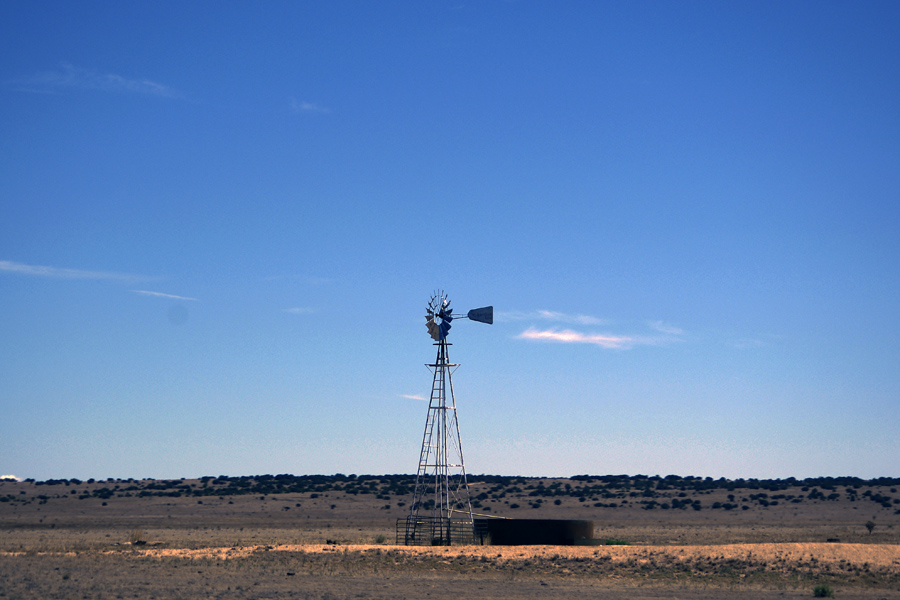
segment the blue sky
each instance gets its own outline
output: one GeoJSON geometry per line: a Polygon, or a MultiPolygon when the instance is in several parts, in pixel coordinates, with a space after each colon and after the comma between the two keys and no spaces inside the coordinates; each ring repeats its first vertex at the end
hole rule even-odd
{"type": "Polygon", "coordinates": [[[26,477],[182,477],[271,473],[411,473],[416,467],[435,351],[425,330],[424,307],[434,289],[446,289],[458,310],[495,305],[495,325],[457,321],[449,338],[467,469],[473,473],[552,475],[628,473],[741,477],[900,476],[900,262],[900,7],[892,2],[815,2],[268,2],[4,2],[0,13],[0,472],[26,477]]]}

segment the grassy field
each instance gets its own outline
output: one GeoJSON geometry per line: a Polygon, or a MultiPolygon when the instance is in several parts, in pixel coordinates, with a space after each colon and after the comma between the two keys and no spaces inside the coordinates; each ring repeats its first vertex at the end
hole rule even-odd
{"type": "Polygon", "coordinates": [[[738,482],[667,478],[598,478],[542,479],[472,477],[472,490],[481,514],[522,518],[591,519],[595,524],[595,538],[625,540],[628,546],[570,547],[496,547],[408,548],[394,545],[395,522],[409,511],[410,476],[320,477],[263,476],[256,478],[210,478],[169,481],[143,480],[0,482],[0,598],[440,598],[459,597],[523,598],[576,595],[591,598],[775,598],[812,597],[814,586],[828,585],[839,598],[900,598],[900,505],[896,481],[829,480],[738,482]]]}

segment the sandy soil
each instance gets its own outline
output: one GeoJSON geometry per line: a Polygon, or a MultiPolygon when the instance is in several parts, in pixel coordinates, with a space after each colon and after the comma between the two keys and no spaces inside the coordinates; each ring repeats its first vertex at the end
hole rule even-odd
{"type": "Polygon", "coordinates": [[[494,561],[534,559],[585,559],[593,561],[609,560],[615,563],[632,560],[648,562],[656,557],[689,563],[698,559],[714,559],[720,561],[756,561],[772,565],[785,564],[794,567],[809,562],[816,562],[822,565],[864,565],[871,569],[881,569],[888,573],[900,574],[900,545],[833,544],[811,543],[787,543],[782,544],[740,544],[693,546],[461,546],[437,548],[377,545],[303,545],[247,546],[194,549],[162,548],[136,549],[135,553],[142,556],[161,558],[165,557],[217,559],[222,560],[245,558],[256,552],[301,552],[313,554],[346,553],[392,553],[411,557],[426,556],[453,559],[464,557],[468,559],[489,558],[494,561]]]}

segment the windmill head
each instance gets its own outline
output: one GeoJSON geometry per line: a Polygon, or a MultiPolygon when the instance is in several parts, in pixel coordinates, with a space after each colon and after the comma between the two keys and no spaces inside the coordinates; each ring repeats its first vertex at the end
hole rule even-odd
{"type": "Polygon", "coordinates": [[[452,326],[451,323],[454,318],[466,318],[470,320],[489,324],[493,324],[493,307],[491,306],[469,310],[465,316],[453,313],[450,304],[450,300],[443,291],[437,291],[432,296],[426,307],[426,327],[430,336],[436,341],[443,342],[446,338],[452,326]]]}

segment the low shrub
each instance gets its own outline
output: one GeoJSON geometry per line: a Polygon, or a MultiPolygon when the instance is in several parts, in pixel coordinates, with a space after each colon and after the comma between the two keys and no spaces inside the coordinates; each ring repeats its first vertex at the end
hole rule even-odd
{"type": "Polygon", "coordinates": [[[135,529],[130,532],[129,538],[129,542],[133,545],[143,545],[147,543],[146,538],[146,533],[141,529],[135,529]]]}

